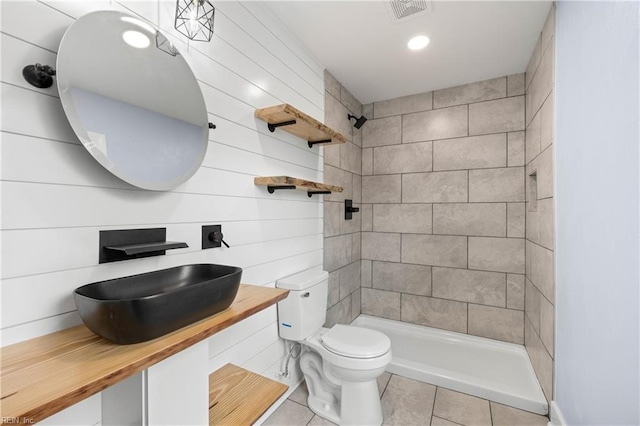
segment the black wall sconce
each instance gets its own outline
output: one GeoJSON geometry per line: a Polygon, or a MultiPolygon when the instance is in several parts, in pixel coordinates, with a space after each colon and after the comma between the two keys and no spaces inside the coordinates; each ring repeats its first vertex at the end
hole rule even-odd
{"type": "Polygon", "coordinates": [[[215,8],[209,0],[177,0],[176,5],[175,29],[191,40],[198,41],[210,41],[213,36],[215,8]]]}

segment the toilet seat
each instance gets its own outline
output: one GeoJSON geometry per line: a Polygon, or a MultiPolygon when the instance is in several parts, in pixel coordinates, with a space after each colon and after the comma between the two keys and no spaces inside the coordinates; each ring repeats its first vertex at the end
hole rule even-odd
{"type": "Polygon", "coordinates": [[[388,350],[384,353],[375,357],[365,358],[357,358],[352,355],[341,355],[326,347],[324,342],[324,337],[331,329],[321,328],[317,333],[300,342],[304,345],[307,346],[320,354],[323,360],[338,367],[361,371],[366,370],[376,369],[380,367],[388,365],[391,360],[391,353],[390,340],[388,350]]]}
{"type": "Polygon", "coordinates": [[[352,358],[364,359],[375,358],[383,355],[389,351],[391,343],[388,337],[379,331],[358,327],[338,324],[322,335],[321,342],[322,346],[329,351],[341,356],[352,358]]]}

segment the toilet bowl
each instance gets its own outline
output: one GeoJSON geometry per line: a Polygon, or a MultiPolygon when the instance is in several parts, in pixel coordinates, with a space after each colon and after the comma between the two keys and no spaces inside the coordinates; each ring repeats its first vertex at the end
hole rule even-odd
{"type": "Polygon", "coordinates": [[[329,328],[322,327],[326,318],[326,305],[328,285],[328,273],[320,270],[310,270],[279,280],[275,286],[290,289],[289,297],[278,304],[278,319],[280,336],[285,339],[299,342],[303,347],[303,352],[300,358],[300,366],[309,390],[308,405],[314,413],[334,423],[341,425],[380,425],[383,420],[376,378],[384,372],[392,357],[390,341],[386,335],[375,330],[339,324],[329,328]]]}
{"type": "Polygon", "coordinates": [[[383,420],[376,378],[383,373],[391,360],[390,342],[387,336],[377,331],[345,325],[336,325],[330,329],[323,328],[315,334],[301,342],[306,349],[301,358],[301,366],[309,391],[309,407],[317,414],[335,423],[342,425],[380,425],[383,420]],[[360,347],[353,342],[363,343],[360,347]]]}

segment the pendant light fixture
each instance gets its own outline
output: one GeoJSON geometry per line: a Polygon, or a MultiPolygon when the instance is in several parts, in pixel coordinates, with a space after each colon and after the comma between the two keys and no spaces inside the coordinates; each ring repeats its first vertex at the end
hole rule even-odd
{"type": "Polygon", "coordinates": [[[196,41],[210,41],[213,34],[215,9],[209,0],[177,0],[176,5],[175,29],[190,39],[196,41]]]}

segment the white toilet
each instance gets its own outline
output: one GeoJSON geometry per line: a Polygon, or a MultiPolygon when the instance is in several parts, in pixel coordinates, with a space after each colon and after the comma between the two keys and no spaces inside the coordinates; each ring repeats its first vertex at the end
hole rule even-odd
{"type": "Polygon", "coordinates": [[[300,364],[309,391],[308,404],[312,411],[331,422],[341,425],[380,425],[383,419],[376,378],[384,372],[392,357],[390,340],[386,335],[378,331],[346,325],[336,325],[329,329],[322,327],[326,319],[328,284],[328,272],[315,269],[306,271],[278,280],[275,287],[291,290],[288,297],[278,304],[279,337],[301,343],[303,347],[300,364]]]}

